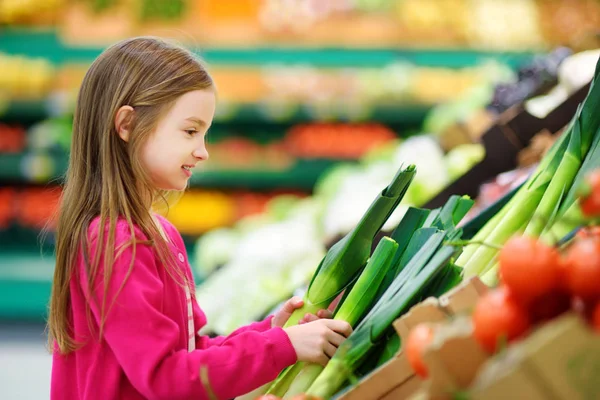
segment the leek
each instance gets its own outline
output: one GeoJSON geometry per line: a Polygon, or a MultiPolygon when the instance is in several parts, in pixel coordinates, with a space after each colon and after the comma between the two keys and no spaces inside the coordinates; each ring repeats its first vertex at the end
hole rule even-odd
{"type": "Polygon", "coordinates": [[[542,238],[549,242],[554,241],[558,238],[562,238],[574,229],[583,224],[586,220],[581,211],[579,200],[577,196],[577,192],[588,174],[592,171],[600,167],[600,128],[596,133],[591,147],[580,169],[570,190],[560,208],[558,217],[554,224],[546,228],[542,234],[542,238]]]}
{"type": "Polygon", "coordinates": [[[342,344],[332,359],[308,390],[306,394],[329,398],[343,385],[368,358],[378,343],[393,332],[392,322],[434,289],[439,291],[440,277],[445,275],[449,263],[460,252],[460,248],[443,242],[451,242],[462,234],[455,226],[466,213],[473,202],[469,199],[453,196],[441,210],[434,210],[426,220],[427,225],[417,230],[411,239],[401,260],[401,271],[371,310],[346,341],[342,344]],[[412,256],[406,255],[413,252],[412,256]]]}
{"type": "MultiPolygon", "coordinates": [[[[429,282],[442,270],[456,253],[456,249],[451,246],[443,246],[429,261],[424,267],[422,271],[404,285],[402,289],[394,293],[383,306],[379,307],[377,312],[373,313],[370,318],[364,320],[343,344],[339,348],[335,355],[308,390],[307,394],[324,398],[330,398],[341,388],[345,381],[351,377],[354,371],[366,357],[375,343],[380,340],[396,318],[416,303],[415,299],[425,286],[429,282]]],[[[437,241],[439,232],[432,234],[433,242],[437,241]]],[[[424,253],[424,258],[429,258],[430,254],[424,253]]],[[[419,264],[422,259],[414,263],[419,264]]]]}
{"type": "Polygon", "coordinates": [[[410,165],[405,168],[400,168],[390,185],[376,198],[355,228],[343,238],[331,247],[319,265],[310,283],[304,299],[304,306],[294,312],[288,321],[286,327],[296,325],[306,313],[316,313],[319,309],[326,308],[331,301],[352,281],[365,265],[370,255],[374,236],[376,235],[400,202],[416,173],[415,165],[410,165]]]}
{"type": "MultiPolygon", "coordinates": [[[[319,265],[309,284],[304,300],[304,305],[299,309],[295,310],[284,327],[295,326],[306,313],[315,313],[319,310],[328,306],[330,302],[353,282],[364,267],[370,255],[373,244],[373,239],[401,201],[416,173],[415,165],[410,165],[405,168],[401,167],[392,181],[373,202],[356,227],[343,238],[332,246],[319,265]]],[[[268,393],[280,396],[286,392],[294,376],[292,370],[299,371],[302,367],[297,364],[284,370],[268,389],[268,393]]]]}
{"type": "MultiPolygon", "coordinates": [[[[549,229],[566,214],[571,205],[566,203],[578,178],[579,171],[585,164],[590,149],[594,149],[598,129],[600,125],[600,116],[597,111],[600,106],[600,84],[596,83],[600,73],[600,62],[599,60],[588,94],[572,119],[565,133],[557,140],[536,170],[526,183],[492,220],[487,223],[472,239],[478,242],[485,242],[492,245],[501,246],[525,225],[525,234],[539,236],[549,229]]],[[[470,244],[456,262],[464,268],[464,276],[469,277],[475,275],[495,274],[497,249],[479,244],[470,244]]],[[[488,275],[486,280],[495,281],[488,275]]]]}
{"type": "MultiPolygon", "coordinates": [[[[367,265],[354,286],[334,316],[334,319],[343,320],[347,322],[354,327],[359,320],[370,308],[380,286],[392,264],[393,260],[398,248],[398,244],[392,239],[388,237],[384,237],[379,243],[367,265]]],[[[287,398],[305,392],[324,368],[320,365],[316,364],[307,364],[294,380],[283,398],[287,398]]],[[[290,379],[287,375],[291,374],[286,374],[286,378],[290,379]]]]}

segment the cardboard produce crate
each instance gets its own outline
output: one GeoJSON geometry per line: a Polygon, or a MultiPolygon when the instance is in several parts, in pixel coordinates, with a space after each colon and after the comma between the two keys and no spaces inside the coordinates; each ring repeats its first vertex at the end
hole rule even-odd
{"type": "MultiPolygon", "coordinates": [[[[470,313],[478,298],[487,292],[487,288],[476,276],[466,281],[438,299],[429,298],[415,306],[406,314],[394,322],[394,327],[401,339],[405,341],[411,329],[420,323],[427,322],[438,322],[445,321],[452,317],[470,313]]],[[[341,396],[339,400],[385,400],[409,398],[421,388],[423,381],[415,375],[401,349],[396,356],[364,378],[353,388],[341,396]]]]}
{"type": "MultiPolygon", "coordinates": [[[[466,328],[461,330],[467,334],[449,335],[442,345],[434,345],[425,352],[423,359],[429,370],[429,379],[423,382],[418,391],[409,396],[398,396],[394,399],[427,400],[451,400],[459,391],[470,400],[492,400],[515,399],[540,400],[591,400],[600,399],[600,335],[594,332],[580,316],[571,312],[541,326],[521,341],[512,344],[503,352],[491,357],[477,349],[477,344],[466,328]]],[[[455,325],[469,326],[467,322],[455,320],[455,325]]],[[[440,330],[436,330],[437,337],[440,330]]]]}
{"type": "Polygon", "coordinates": [[[600,335],[592,331],[583,319],[574,313],[569,313],[544,325],[522,341],[510,346],[505,354],[492,358],[482,366],[469,392],[469,398],[473,400],[520,399],[536,400],[540,399],[565,400],[587,400],[600,399],[600,335]]]}

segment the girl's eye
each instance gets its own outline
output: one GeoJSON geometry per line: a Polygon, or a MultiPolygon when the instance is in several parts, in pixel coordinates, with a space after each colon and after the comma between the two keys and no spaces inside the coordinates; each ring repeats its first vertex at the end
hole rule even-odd
{"type": "Polygon", "coordinates": [[[195,135],[193,134],[197,133],[197,131],[193,129],[188,129],[190,130],[186,130],[184,131],[190,135],[195,135]]]}

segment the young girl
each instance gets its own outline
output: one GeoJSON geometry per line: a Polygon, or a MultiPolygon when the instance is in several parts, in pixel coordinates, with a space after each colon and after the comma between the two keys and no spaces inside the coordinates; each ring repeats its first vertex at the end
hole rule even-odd
{"type": "Polygon", "coordinates": [[[274,379],[280,371],[298,360],[325,364],[352,329],[347,323],[329,319],[325,312],[306,316],[303,323],[285,329],[281,328],[301,301],[293,297],[279,312],[263,321],[239,329],[227,337],[210,338],[196,334],[207,320],[193,297],[194,282],[181,236],[169,222],[150,211],[167,192],[185,190],[195,164],[209,159],[204,140],[215,110],[215,90],[212,80],[201,64],[190,52],[155,38],[136,38],[121,42],[109,48],[92,64],[83,81],[75,110],[70,160],[57,226],[56,265],[49,311],[49,330],[53,356],[51,398],[56,400],[87,399],[230,399],[248,392],[274,379]]]}

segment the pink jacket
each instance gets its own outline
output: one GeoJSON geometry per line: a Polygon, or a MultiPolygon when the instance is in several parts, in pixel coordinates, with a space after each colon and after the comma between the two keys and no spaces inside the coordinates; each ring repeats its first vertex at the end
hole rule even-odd
{"type": "MultiPolygon", "coordinates": [[[[280,328],[271,328],[271,318],[239,329],[226,337],[211,338],[195,334],[196,350],[188,351],[188,313],[185,290],[171,278],[150,247],[138,244],[133,267],[107,316],[102,342],[97,337],[100,308],[92,301],[92,330],[90,331],[86,314],[88,300],[83,257],[79,256],[77,267],[81,273],[74,276],[70,283],[72,328],[75,339],[85,343],[81,348],[67,355],[53,354],[51,400],[176,399],[210,399],[200,380],[201,367],[207,371],[211,389],[218,399],[230,399],[248,392],[274,379],[282,369],[296,362],[296,353],[286,333],[280,328]]],[[[128,247],[115,261],[106,304],[111,304],[127,274],[132,256],[132,247],[128,247]]],[[[182,238],[174,227],[165,219],[159,218],[172,243],[170,247],[184,272],[193,280],[182,238]]],[[[124,219],[117,222],[116,237],[117,247],[131,238],[128,227],[124,219]]],[[[206,317],[194,299],[193,304],[193,318],[195,333],[206,324],[206,317]]],[[[95,254],[99,218],[90,223],[91,255],[95,254]]],[[[98,300],[103,298],[103,280],[99,279],[98,287],[93,291],[98,300]]],[[[136,237],[145,240],[141,231],[136,227],[136,237]]]]}

